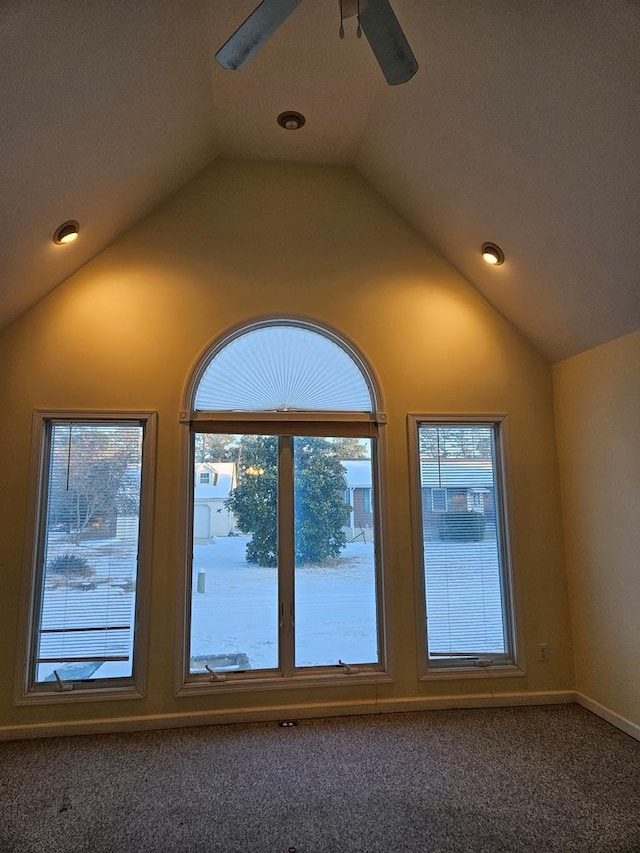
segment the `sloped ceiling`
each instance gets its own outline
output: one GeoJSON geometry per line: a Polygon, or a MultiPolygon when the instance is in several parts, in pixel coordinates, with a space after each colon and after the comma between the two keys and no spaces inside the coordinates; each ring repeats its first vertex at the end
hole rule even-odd
{"type": "Polygon", "coordinates": [[[640,4],[631,0],[391,0],[421,66],[417,76],[401,87],[387,87],[366,42],[355,37],[355,21],[346,21],[346,39],[338,39],[338,0],[305,0],[243,71],[222,71],[213,60],[215,51],[254,8],[258,0],[5,0],[0,6],[0,326],[17,317],[218,156],[352,165],[552,362],[640,328],[640,4]],[[81,239],[69,247],[55,247],[50,237],[58,224],[73,217],[81,222],[81,239]],[[499,243],[508,258],[501,268],[489,268],[480,260],[479,247],[486,239],[499,243]],[[286,108],[301,111],[308,119],[301,130],[289,133],[278,128],[275,117],[286,108]]]}

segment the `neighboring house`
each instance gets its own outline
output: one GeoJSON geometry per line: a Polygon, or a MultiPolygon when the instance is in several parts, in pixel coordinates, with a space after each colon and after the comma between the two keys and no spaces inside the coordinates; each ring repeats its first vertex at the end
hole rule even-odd
{"type": "Polygon", "coordinates": [[[351,508],[349,525],[344,528],[348,541],[359,537],[366,541],[371,541],[373,537],[374,520],[372,500],[372,464],[370,459],[360,459],[342,461],[342,465],[345,470],[345,478],[347,485],[345,493],[345,501],[351,508]]]}
{"type": "MultiPolygon", "coordinates": [[[[422,501],[423,524],[427,526],[436,525],[440,513],[474,511],[485,515],[487,522],[493,523],[495,519],[494,498],[495,487],[491,460],[423,459],[421,463],[422,501]]],[[[226,508],[225,503],[236,484],[236,468],[234,462],[196,462],[194,476],[194,543],[201,544],[213,541],[215,537],[237,534],[234,514],[226,508]]],[[[372,501],[372,467],[370,459],[342,460],[346,484],[344,500],[351,508],[349,522],[343,529],[348,541],[356,539],[372,541],[374,533],[374,517],[372,501]]]]}
{"type": "Polygon", "coordinates": [[[421,459],[420,466],[421,477],[423,522],[425,526],[433,523],[440,513],[473,511],[484,514],[488,522],[495,521],[495,510],[494,501],[495,487],[491,460],[481,459],[448,459],[421,459]]]}
{"type": "Polygon", "coordinates": [[[236,484],[236,471],[234,462],[196,463],[194,471],[194,543],[202,544],[213,541],[216,536],[227,536],[235,532],[235,518],[233,513],[225,507],[225,503],[236,484]]]}
{"type": "MultiPolygon", "coordinates": [[[[489,524],[495,522],[495,507],[494,502],[495,488],[491,459],[421,459],[422,506],[423,522],[425,526],[436,525],[441,513],[473,511],[483,514],[489,524]]],[[[348,540],[360,538],[370,542],[373,537],[374,519],[372,501],[372,468],[370,460],[348,460],[342,462],[346,482],[345,501],[351,508],[350,523],[344,530],[348,540]]]]}
{"type": "MultiPolygon", "coordinates": [[[[213,541],[214,537],[233,535],[237,533],[234,514],[225,507],[225,503],[236,484],[236,468],[234,462],[207,462],[196,463],[194,473],[194,543],[201,544],[213,541]]],[[[370,542],[373,538],[373,521],[371,460],[350,460],[342,462],[347,486],[344,498],[351,508],[349,524],[343,528],[348,541],[358,537],[370,542]]]]}

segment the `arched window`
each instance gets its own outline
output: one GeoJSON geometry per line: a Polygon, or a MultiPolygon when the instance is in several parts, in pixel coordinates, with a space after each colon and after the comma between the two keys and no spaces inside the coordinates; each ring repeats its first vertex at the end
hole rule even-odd
{"type": "Polygon", "coordinates": [[[198,364],[188,388],[182,420],[189,429],[189,459],[186,615],[183,691],[201,690],[205,684],[221,690],[265,679],[309,680],[311,673],[321,679],[350,676],[359,680],[384,671],[379,464],[380,396],[369,367],[354,347],[331,331],[306,321],[277,319],[252,323],[234,331],[212,346],[198,364]]]}

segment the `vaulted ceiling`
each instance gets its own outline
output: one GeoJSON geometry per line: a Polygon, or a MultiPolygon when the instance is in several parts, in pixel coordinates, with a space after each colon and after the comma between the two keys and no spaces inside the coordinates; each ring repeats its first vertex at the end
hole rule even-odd
{"type": "Polygon", "coordinates": [[[12,321],[217,157],[261,159],[352,165],[552,362],[640,328],[640,3],[627,0],[391,0],[421,68],[407,85],[387,86],[365,39],[356,39],[354,19],[346,21],[346,38],[340,41],[338,0],[305,0],[242,71],[223,71],[213,54],[256,6],[257,0],[5,0],[0,6],[0,326],[12,321]],[[81,239],[69,247],[55,247],[51,239],[56,226],[69,218],[81,221],[81,239]],[[479,250],[484,240],[499,243],[508,258],[503,266],[492,269],[481,262],[479,250]],[[300,131],[282,131],[275,119],[286,108],[303,112],[307,121],[300,131]]]}

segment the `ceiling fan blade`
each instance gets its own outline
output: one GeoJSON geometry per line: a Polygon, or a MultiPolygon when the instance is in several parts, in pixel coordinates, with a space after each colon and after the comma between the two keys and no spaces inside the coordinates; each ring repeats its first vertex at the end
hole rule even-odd
{"type": "Polygon", "coordinates": [[[358,20],[387,81],[391,86],[407,82],[418,71],[418,64],[401,27],[388,0],[366,0],[366,4],[361,9],[358,20]]]}
{"type": "Polygon", "coordinates": [[[230,70],[234,70],[242,68],[296,8],[302,0],[263,0],[259,5],[216,53],[215,58],[222,67],[230,70]]]}

